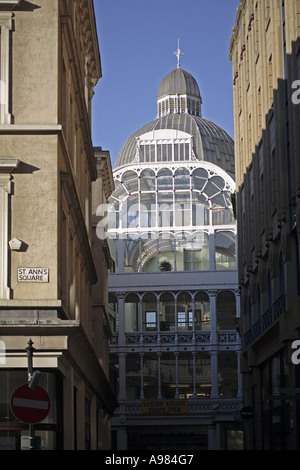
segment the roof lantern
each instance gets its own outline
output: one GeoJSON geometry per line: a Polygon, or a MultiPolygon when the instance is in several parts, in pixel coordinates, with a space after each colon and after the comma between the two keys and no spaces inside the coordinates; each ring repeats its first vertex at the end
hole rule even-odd
{"type": "Polygon", "coordinates": [[[177,68],[166,75],[159,86],[157,98],[157,103],[158,117],[162,117],[171,114],[179,114],[186,113],[201,117],[201,108],[202,100],[197,82],[192,75],[184,70],[180,66],[180,59],[183,53],[180,49],[178,39],[178,50],[173,52],[177,58],[177,68]]]}

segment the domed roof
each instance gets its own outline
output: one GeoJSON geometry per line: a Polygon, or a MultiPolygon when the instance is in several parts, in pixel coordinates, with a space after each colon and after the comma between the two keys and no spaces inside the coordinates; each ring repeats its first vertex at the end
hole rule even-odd
{"type": "Polygon", "coordinates": [[[234,151],[234,143],[230,136],[220,127],[212,122],[202,117],[184,113],[180,114],[174,113],[159,118],[147,124],[133,134],[124,145],[119,154],[116,162],[115,169],[134,162],[137,152],[137,138],[145,133],[156,130],[167,129],[179,130],[187,133],[193,136],[193,150],[196,158],[200,161],[207,161],[215,164],[223,169],[232,176],[235,172],[234,151]]]}
{"type": "Polygon", "coordinates": [[[160,85],[158,90],[158,94],[157,99],[161,98],[167,95],[178,94],[185,94],[190,95],[197,98],[201,98],[199,89],[198,85],[196,81],[191,74],[182,69],[179,67],[172,71],[165,76],[160,85]]]}

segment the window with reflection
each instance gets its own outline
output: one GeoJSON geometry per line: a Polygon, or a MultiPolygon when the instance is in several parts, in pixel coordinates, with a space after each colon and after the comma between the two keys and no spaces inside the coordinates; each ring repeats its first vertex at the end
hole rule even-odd
{"type": "Polygon", "coordinates": [[[124,268],[126,268],[126,272],[139,272],[140,268],[140,239],[138,235],[133,233],[128,235],[124,240],[124,268]]]}
{"type": "Polygon", "coordinates": [[[156,195],[153,193],[142,193],[140,196],[140,226],[143,227],[155,227],[156,225],[156,195]]]}
{"type": "Polygon", "coordinates": [[[198,192],[193,192],[192,195],[192,222],[193,226],[206,226],[210,224],[210,208],[209,203],[204,195],[203,195],[198,192]]]}
{"type": "Polygon", "coordinates": [[[215,204],[213,205],[212,214],[212,224],[215,225],[234,225],[235,223],[234,216],[232,210],[228,208],[224,208],[217,205],[219,204],[215,204]]]}
{"type": "Polygon", "coordinates": [[[174,187],[175,191],[187,190],[190,189],[190,173],[188,169],[186,168],[180,168],[175,171],[174,178],[174,187]]]}
{"type": "Polygon", "coordinates": [[[175,225],[184,227],[185,226],[191,226],[192,222],[191,215],[191,192],[185,191],[175,192],[175,208],[174,212],[175,216],[175,225]]]}
{"type": "Polygon", "coordinates": [[[157,198],[158,204],[158,226],[161,227],[173,227],[174,223],[174,212],[173,193],[169,192],[161,191],[158,194],[157,198]]]}
{"type": "Polygon", "coordinates": [[[176,240],[176,271],[186,271],[209,270],[209,243],[208,234],[204,232],[200,232],[192,234],[185,231],[184,236],[177,235],[176,240]]]}
{"type": "Polygon", "coordinates": [[[140,191],[143,192],[155,192],[156,188],[156,177],[155,173],[152,169],[146,168],[140,173],[139,179],[140,181],[140,191]]]}
{"type": "Polygon", "coordinates": [[[235,235],[233,232],[219,231],[215,235],[215,261],[217,270],[232,270],[236,269],[236,264],[235,241],[235,235]]]}
{"type": "Polygon", "coordinates": [[[131,196],[124,202],[122,209],[122,215],[123,225],[124,229],[126,227],[130,229],[134,229],[139,227],[140,223],[140,210],[139,199],[137,194],[135,194],[131,196]]]}

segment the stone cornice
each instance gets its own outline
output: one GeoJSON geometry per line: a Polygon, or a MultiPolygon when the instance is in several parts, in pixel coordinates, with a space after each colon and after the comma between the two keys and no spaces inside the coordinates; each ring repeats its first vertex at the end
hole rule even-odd
{"type": "Polygon", "coordinates": [[[81,20],[81,28],[83,39],[83,43],[85,47],[85,55],[88,59],[87,66],[90,85],[90,94],[93,95],[93,90],[102,74],[101,73],[101,67],[100,54],[97,34],[95,16],[93,0],[80,0],[78,10],[78,16],[81,20]]]}

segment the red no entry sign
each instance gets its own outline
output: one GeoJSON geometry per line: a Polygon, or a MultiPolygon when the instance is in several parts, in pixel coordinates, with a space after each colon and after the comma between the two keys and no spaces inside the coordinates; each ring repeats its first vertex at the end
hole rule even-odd
{"type": "Polygon", "coordinates": [[[34,391],[29,388],[27,383],[17,388],[14,392],[11,397],[11,409],[15,417],[21,421],[28,424],[34,424],[42,421],[48,414],[50,407],[50,400],[47,392],[42,388],[38,386],[36,388],[34,391]]]}

